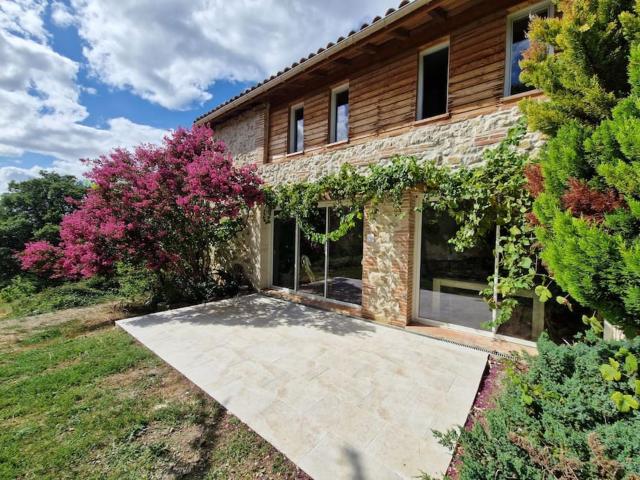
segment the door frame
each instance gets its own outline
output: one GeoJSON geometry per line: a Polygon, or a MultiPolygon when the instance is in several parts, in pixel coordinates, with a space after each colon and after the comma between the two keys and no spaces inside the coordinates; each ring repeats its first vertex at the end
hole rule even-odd
{"type": "MultiPolygon", "coordinates": [[[[300,245],[301,231],[296,218],[295,221],[295,233],[294,264],[294,289],[278,286],[273,284],[274,269],[274,237],[275,213],[271,213],[268,244],[269,248],[269,259],[268,263],[269,267],[268,284],[269,288],[291,294],[296,295],[314,300],[320,300],[342,306],[361,308],[361,304],[350,303],[328,297],[328,279],[329,257],[330,253],[329,248],[329,242],[324,243],[324,295],[318,295],[300,291],[299,286],[300,245]]],[[[318,208],[325,209],[325,233],[328,233],[329,225],[329,209],[336,203],[328,201],[323,201],[318,204],[318,208]]]]}

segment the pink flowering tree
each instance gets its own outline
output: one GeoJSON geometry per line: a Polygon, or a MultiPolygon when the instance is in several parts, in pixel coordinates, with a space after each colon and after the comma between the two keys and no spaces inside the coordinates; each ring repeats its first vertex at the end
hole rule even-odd
{"type": "Polygon", "coordinates": [[[213,131],[207,127],[194,127],[190,130],[179,129],[165,139],[161,146],[143,145],[132,152],[120,149],[91,162],[93,167],[87,176],[93,185],[77,210],[63,218],[61,226],[61,244],[55,247],[42,242],[28,245],[21,256],[22,266],[42,274],[70,278],[84,278],[112,271],[116,263],[121,261],[143,266],[156,273],[163,282],[170,281],[188,296],[200,296],[212,277],[211,248],[222,248],[244,227],[249,209],[263,202],[262,183],[253,166],[236,167],[224,144],[213,140],[213,131]]]}

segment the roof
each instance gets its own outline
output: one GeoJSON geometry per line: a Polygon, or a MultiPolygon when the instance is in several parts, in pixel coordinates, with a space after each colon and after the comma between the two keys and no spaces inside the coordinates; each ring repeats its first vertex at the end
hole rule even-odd
{"type": "Polygon", "coordinates": [[[352,30],[345,36],[341,36],[334,42],[330,42],[325,46],[293,63],[270,77],[248,88],[239,94],[196,118],[195,123],[201,123],[212,120],[221,115],[236,108],[268,90],[272,87],[281,83],[312,66],[330,57],[334,54],[378,31],[392,22],[412,12],[419,7],[431,2],[433,0],[404,0],[395,8],[389,8],[383,16],[376,16],[368,23],[363,24],[358,31],[352,30]]]}

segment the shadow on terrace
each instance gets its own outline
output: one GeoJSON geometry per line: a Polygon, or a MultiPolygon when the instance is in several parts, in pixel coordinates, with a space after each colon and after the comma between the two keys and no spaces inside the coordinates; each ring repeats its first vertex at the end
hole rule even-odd
{"type": "Polygon", "coordinates": [[[354,319],[307,306],[268,297],[258,294],[253,294],[211,303],[193,306],[176,310],[171,310],[148,315],[135,319],[127,320],[128,324],[134,327],[156,327],[161,324],[178,323],[205,325],[244,326],[255,328],[273,328],[283,326],[313,328],[332,334],[341,336],[356,335],[368,335],[375,331],[375,326],[363,320],[354,319]]]}

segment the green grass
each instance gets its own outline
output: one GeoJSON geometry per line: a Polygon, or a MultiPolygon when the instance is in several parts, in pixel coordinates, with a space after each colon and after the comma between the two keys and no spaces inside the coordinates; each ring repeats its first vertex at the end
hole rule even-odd
{"type": "Polygon", "coordinates": [[[226,479],[272,478],[277,479],[294,478],[295,468],[288,460],[216,403],[199,392],[147,350],[137,344],[125,333],[99,319],[88,321],[73,320],[32,330],[16,329],[20,334],[0,350],[0,478],[47,479],[81,478],[86,479],[193,478],[226,479]]]}

